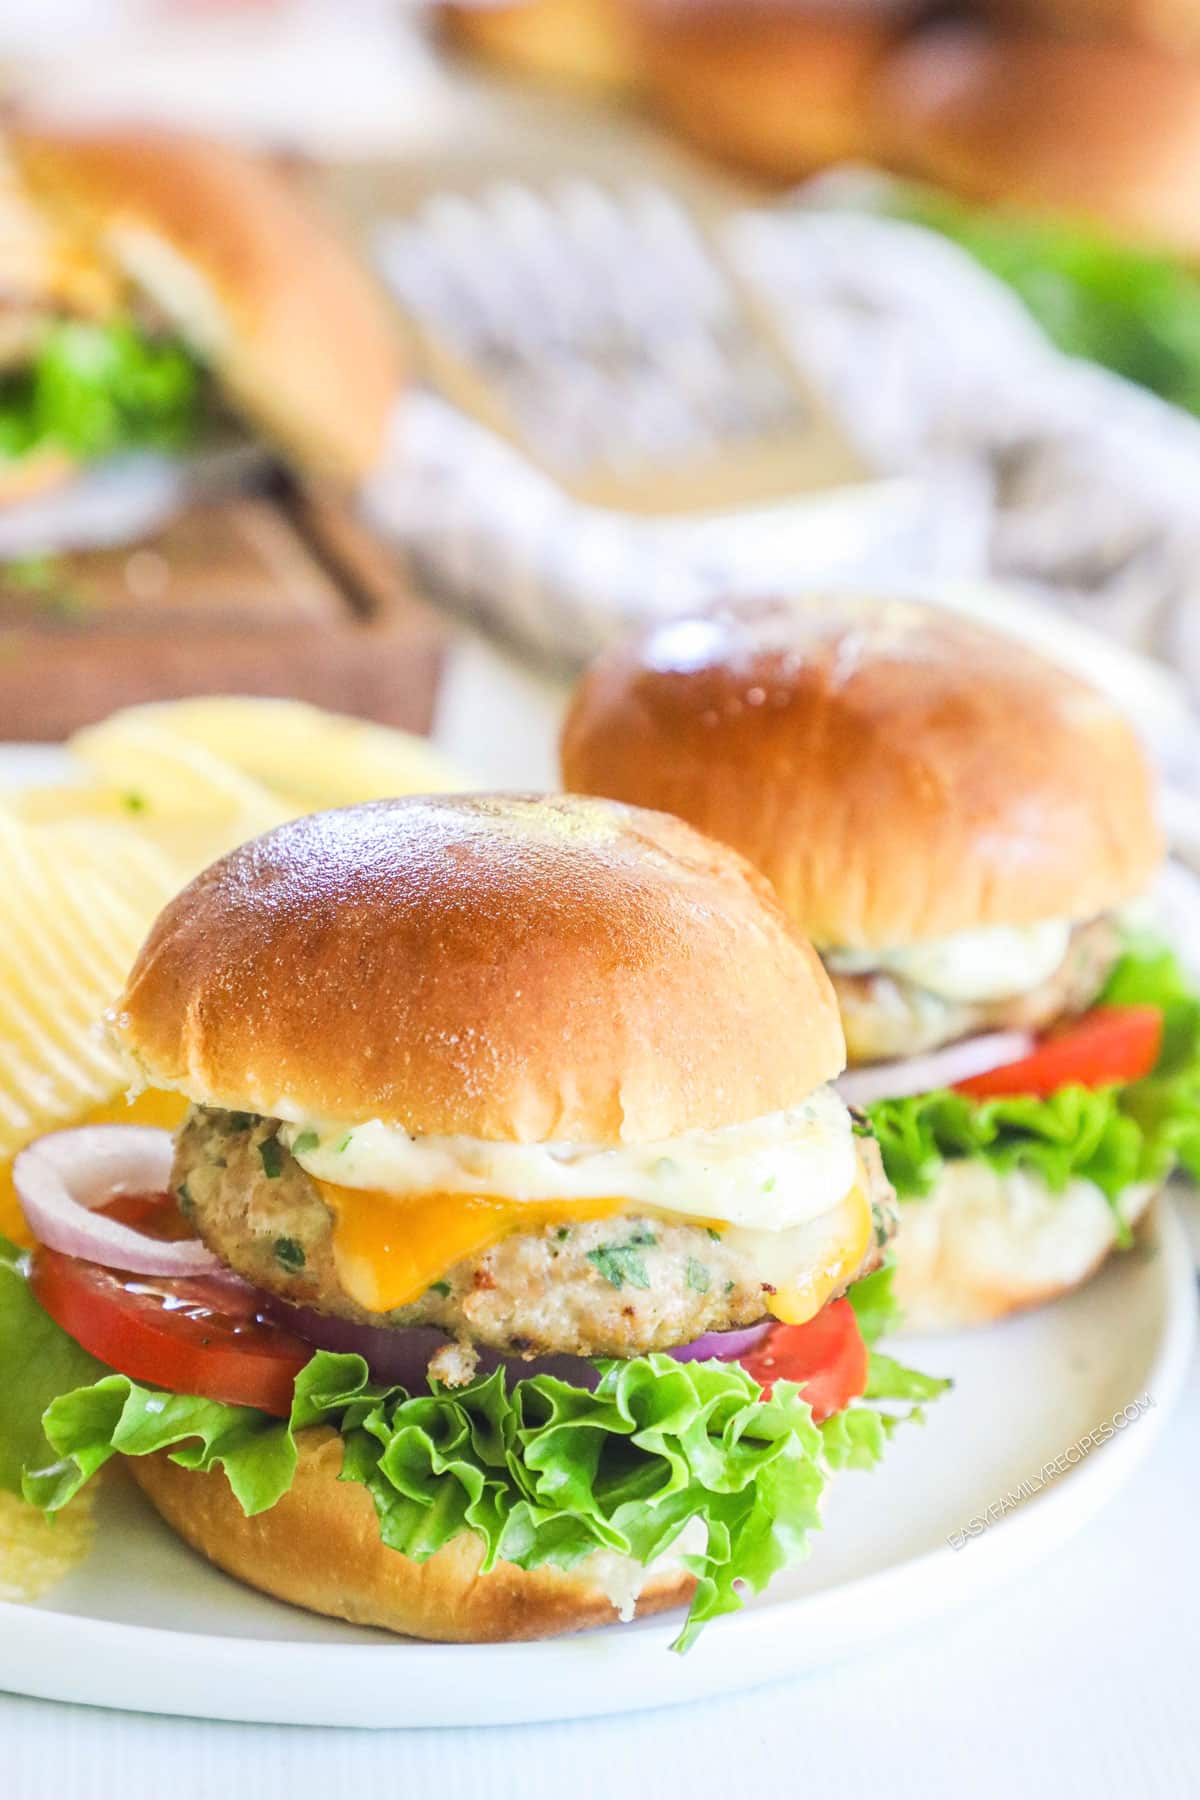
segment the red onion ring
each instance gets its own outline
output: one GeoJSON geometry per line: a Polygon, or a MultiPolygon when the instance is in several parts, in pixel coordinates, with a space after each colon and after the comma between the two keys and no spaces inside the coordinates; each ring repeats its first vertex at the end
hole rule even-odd
{"type": "MultiPolygon", "coordinates": [[[[263,1294],[263,1311],[320,1349],[362,1355],[376,1381],[424,1392],[428,1364],[433,1355],[450,1341],[446,1334],[433,1327],[392,1328],[357,1324],[263,1294]]],[[[523,1360],[481,1346],[478,1350],[478,1373],[486,1375],[502,1365],[518,1380],[546,1374],[592,1392],[601,1378],[593,1360],[562,1354],[523,1360]]],[[[769,1319],[744,1330],[707,1334],[694,1342],[666,1352],[679,1362],[719,1359],[734,1362],[758,1344],[777,1322],[769,1319]]]]}
{"type": "Polygon", "coordinates": [[[846,1105],[867,1106],[880,1100],[900,1098],[948,1087],[967,1079],[1022,1060],[1033,1048],[1035,1039],[1027,1033],[1012,1031],[979,1035],[926,1055],[876,1064],[844,1072],[833,1085],[846,1105]]]}
{"type": "MultiPolygon", "coordinates": [[[[171,1172],[174,1142],[169,1132],[147,1127],[108,1125],[78,1128],[45,1136],[21,1152],[14,1162],[13,1180],[26,1220],[40,1244],[111,1268],[146,1275],[193,1277],[203,1275],[241,1282],[200,1240],[154,1240],[93,1210],[124,1194],[167,1194],[171,1172]]],[[[319,1348],[362,1355],[376,1380],[422,1392],[430,1359],[451,1340],[434,1327],[397,1328],[356,1324],[307,1307],[297,1307],[260,1289],[261,1311],[319,1348]]],[[[553,1355],[524,1360],[479,1347],[479,1372],[486,1374],[503,1365],[519,1380],[545,1373],[591,1391],[601,1378],[594,1362],[584,1357],[553,1355]]],[[[740,1330],[710,1333],[667,1353],[681,1363],[714,1359],[734,1362],[758,1344],[776,1322],[768,1320],[740,1330]]]]}
{"type": "Polygon", "coordinates": [[[229,1275],[217,1257],[198,1240],[160,1241],[98,1214],[94,1209],[124,1194],[163,1194],[169,1189],[174,1143],[170,1132],[147,1127],[107,1125],[80,1128],[47,1135],[20,1152],[13,1164],[13,1182],[28,1226],[40,1243],[57,1251],[130,1273],[167,1276],[229,1275]]]}
{"type": "Polygon", "coordinates": [[[748,1328],[706,1334],[693,1342],[666,1352],[679,1362],[710,1360],[736,1361],[756,1347],[779,1321],[768,1319],[748,1328]]]}

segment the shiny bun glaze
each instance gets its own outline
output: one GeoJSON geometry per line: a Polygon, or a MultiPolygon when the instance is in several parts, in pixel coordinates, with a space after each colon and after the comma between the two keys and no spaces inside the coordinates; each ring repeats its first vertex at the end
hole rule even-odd
{"type": "Polygon", "coordinates": [[[674,819],[583,797],[458,796],[383,801],[299,819],[224,857],[167,906],[152,929],[112,1018],[118,1036],[149,1082],[214,1106],[278,1116],[395,1123],[416,1132],[524,1142],[639,1143],[745,1121],[795,1105],[844,1066],[844,1044],[831,987],[818,958],[777,906],[765,881],[738,857],[674,819]]]}
{"type": "Polygon", "coordinates": [[[567,787],[669,811],[737,849],[767,875],[796,924],[821,947],[892,947],[981,927],[1092,917],[1145,890],[1163,855],[1149,768],[1130,726],[1106,698],[1013,640],[934,607],[848,594],[720,609],[662,624],[598,660],[576,690],[562,737],[562,767],[567,787]]]}

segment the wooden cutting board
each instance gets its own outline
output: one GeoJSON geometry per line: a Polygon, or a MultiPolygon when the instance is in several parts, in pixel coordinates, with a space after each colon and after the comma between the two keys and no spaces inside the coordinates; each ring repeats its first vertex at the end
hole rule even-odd
{"type": "Polygon", "coordinates": [[[289,696],[421,733],[430,728],[445,640],[442,624],[414,592],[394,555],[370,537],[340,501],[317,492],[304,495],[283,486],[271,492],[197,505],[139,545],[0,565],[0,740],[57,740],[125,705],[153,699],[215,693],[289,696]]]}

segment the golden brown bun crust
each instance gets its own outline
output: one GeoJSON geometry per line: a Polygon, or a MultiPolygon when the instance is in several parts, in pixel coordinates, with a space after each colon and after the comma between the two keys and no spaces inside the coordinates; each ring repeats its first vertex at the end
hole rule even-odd
{"type": "MultiPolygon", "coordinates": [[[[383,1544],[373,1503],[362,1484],[338,1481],[342,1457],[341,1440],[331,1429],[319,1428],[298,1434],[299,1461],[293,1486],[272,1509],[247,1519],[220,1470],[199,1474],[174,1464],[166,1453],[127,1458],[125,1466],[165,1520],[194,1548],[226,1572],[271,1596],[322,1614],[416,1638],[445,1642],[509,1642],[543,1638],[615,1622],[617,1611],[601,1590],[578,1573],[548,1568],[525,1572],[505,1562],[480,1577],[481,1542],[471,1534],[460,1537],[420,1564],[383,1544]]],[[[688,1603],[695,1580],[680,1571],[652,1577],[638,1603],[639,1617],[688,1603]]]]}
{"type": "Polygon", "coordinates": [[[446,4],[438,10],[447,37],[455,45],[496,64],[525,75],[592,91],[621,93],[638,87],[641,73],[629,16],[630,0],[525,0],[514,4],[446,4]]]}
{"type": "Polygon", "coordinates": [[[294,821],[219,861],[164,909],[138,959],[119,1007],[118,1031],[151,1080],[216,1105],[274,1114],[282,1097],[308,1115],[355,1123],[378,1117],[421,1132],[517,1141],[644,1142],[745,1120],[793,1105],[844,1067],[844,1045],[831,986],[819,961],[774,903],[766,883],[736,857],[674,820],[584,799],[459,795],[378,802],[294,821]]]}
{"type": "Polygon", "coordinates": [[[577,689],[561,740],[565,786],[671,811],[736,848],[767,875],[799,928],[821,946],[892,946],[978,927],[1098,914],[1144,889],[1162,858],[1149,771],[1131,728],[1105,699],[1022,646],[936,608],[842,595],[794,606],[782,602],[732,608],[661,626],[600,659],[577,689]]]}
{"type": "Polygon", "coordinates": [[[207,140],[143,130],[89,134],[25,127],[6,135],[6,144],[37,203],[116,259],[214,367],[237,404],[306,468],[349,484],[365,476],[378,460],[401,376],[395,335],[380,293],[354,257],[305,207],[283,177],[259,160],[207,140]],[[154,265],[144,259],[149,243],[154,265]]]}
{"type": "Polygon", "coordinates": [[[870,120],[870,89],[880,65],[896,41],[907,9],[903,5],[869,4],[838,10],[835,6],[789,9],[773,5],[732,4],[644,7],[641,30],[651,100],[672,127],[704,151],[770,182],[793,182],[834,161],[871,158],[875,149],[870,120]]]}
{"type": "Polygon", "coordinates": [[[1074,42],[1032,35],[1002,34],[965,26],[931,29],[914,37],[885,68],[875,95],[879,142],[888,161],[975,198],[1091,218],[1134,238],[1196,254],[1200,247],[1200,222],[1194,198],[1200,173],[1200,65],[1143,46],[1112,42],[1074,42]]]}

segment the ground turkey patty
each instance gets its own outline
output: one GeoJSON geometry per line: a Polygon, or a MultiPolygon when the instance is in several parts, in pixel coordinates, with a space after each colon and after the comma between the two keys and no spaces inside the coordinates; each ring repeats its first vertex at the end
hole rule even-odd
{"type": "MultiPolygon", "coordinates": [[[[739,1254],[703,1226],[635,1213],[512,1234],[488,1251],[457,1263],[418,1301],[384,1316],[367,1313],[341,1289],[332,1251],[332,1216],[308,1175],[275,1136],[278,1121],[193,1106],[179,1132],[173,1178],[182,1205],[204,1240],[225,1263],[259,1287],[334,1315],[379,1325],[440,1327],[454,1338],[526,1357],[548,1353],[629,1356],[686,1343],[709,1331],[748,1325],[766,1316],[769,1295],[739,1254]]],[[[861,1157],[877,1224],[875,1239],[855,1277],[873,1268],[893,1227],[892,1198],[873,1140],[863,1139],[861,1157]]]]}
{"type": "Polygon", "coordinates": [[[841,1012],[850,1063],[860,1064],[918,1055],[976,1033],[1007,1030],[1038,1032],[1061,1018],[1084,1012],[1095,1000],[1120,955],[1121,937],[1114,919],[1102,916],[1074,928],[1062,965],[1044,982],[1023,995],[985,1002],[961,1002],[942,997],[886,971],[852,974],[829,971],[841,1012]]]}

